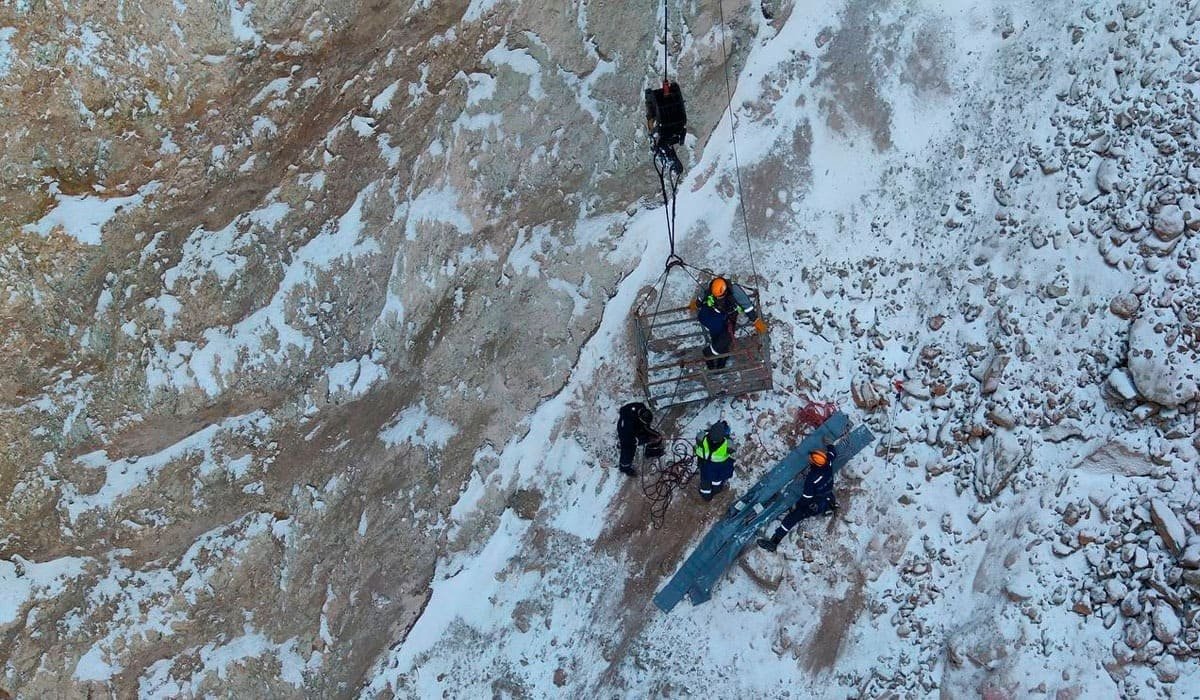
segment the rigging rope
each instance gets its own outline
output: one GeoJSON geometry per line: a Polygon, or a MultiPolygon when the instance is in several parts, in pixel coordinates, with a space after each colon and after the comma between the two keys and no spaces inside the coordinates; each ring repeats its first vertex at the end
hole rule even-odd
{"type": "Polygon", "coordinates": [[[676,437],[669,438],[671,446],[670,453],[655,459],[642,470],[641,487],[644,495],[650,502],[651,523],[654,529],[661,529],[664,523],[667,510],[675,493],[689,482],[696,474],[694,451],[689,441],[676,437]]]}
{"type": "Polygon", "coordinates": [[[724,61],[724,74],[727,97],[727,109],[730,120],[732,149],[734,158],[736,180],[739,204],[753,276],[758,278],[755,262],[755,259],[746,210],[736,139],[735,117],[732,105],[732,91],[730,79],[729,56],[726,46],[725,18],[723,12],[723,2],[717,1],[720,15],[721,43],[724,61]]]}
{"type": "Polygon", "coordinates": [[[659,178],[667,222],[667,227],[670,251],[667,263],[669,269],[672,265],[674,260],[680,260],[675,249],[675,229],[677,189],[681,175],[673,168],[661,153],[656,153],[654,159],[654,166],[659,178]],[[667,186],[669,182],[670,188],[669,195],[667,186]]]}

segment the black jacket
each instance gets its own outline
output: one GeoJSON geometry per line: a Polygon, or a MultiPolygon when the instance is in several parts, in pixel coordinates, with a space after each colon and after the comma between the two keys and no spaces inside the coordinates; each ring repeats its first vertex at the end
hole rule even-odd
{"type": "Polygon", "coordinates": [[[627,443],[632,442],[643,443],[654,442],[662,437],[652,426],[653,418],[653,412],[641,402],[630,402],[620,408],[617,429],[619,441],[627,443]]]}

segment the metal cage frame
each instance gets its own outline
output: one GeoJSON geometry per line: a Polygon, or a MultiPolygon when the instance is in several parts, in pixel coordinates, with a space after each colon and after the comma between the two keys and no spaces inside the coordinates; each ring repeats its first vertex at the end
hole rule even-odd
{"type": "MultiPolygon", "coordinates": [[[[744,316],[740,314],[730,353],[705,357],[702,350],[708,345],[708,336],[688,308],[688,306],[634,312],[634,323],[638,348],[638,378],[646,395],[648,404],[656,410],[720,397],[741,395],[773,388],[769,333],[758,334],[750,324],[742,323],[744,316]],[[729,357],[726,368],[708,369],[706,362],[729,357]]],[[[755,307],[760,309],[758,289],[743,287],[755,302],[755,307]]]]}

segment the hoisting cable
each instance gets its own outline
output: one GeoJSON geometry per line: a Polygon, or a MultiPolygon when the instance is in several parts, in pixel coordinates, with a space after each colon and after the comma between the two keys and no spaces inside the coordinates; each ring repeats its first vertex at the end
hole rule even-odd
{"type": "Polygon", "coordinates": [[[663,0],[664,19],[663,28],[663,46],[664,52],[663,75],[663,84],[668,83],[668,18],[669,0],[663,0]]]}
{"type": "Polygon", "coordinates": [[[721,43],[724,60],[724,74],[727,96],[727,108],[730,120],[732,149],[735,165],[735,171],[739,204],[753,276],[758,277],[755,264],[755,259],[746,212],[736,139],[735,117],[732,105],[732,93],[729,64],[729,56],[726,46],[725,18],[723,12],[723,2],[717,2],[720,14],[721,43]]]}

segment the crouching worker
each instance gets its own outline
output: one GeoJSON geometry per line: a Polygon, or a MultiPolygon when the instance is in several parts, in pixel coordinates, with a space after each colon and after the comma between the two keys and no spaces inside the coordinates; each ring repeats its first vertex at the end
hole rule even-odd
{"type": "Polygon", "coordinates": [[[799,500],[783,517],[780,524],[770,538],[759,538],[757,542],[758,546],[773,553],[785,536],[802,520],[808,517],[834,513],[838,508],[832,487],[833,475],[831,465],[837,454],[831,445],[825,448],[811,452],[809,459],[810,467],[806,476],[803,492],[799,500]]]}
{"type": "Polygon", "coordinates": [[[619,470],[628,476],[638,476],[633,466],[633,460],[639,445],[645,445],[644,454],[646,458],[660,457],[664,453],[663,436],[652,427],[654,413],[642,402],[630,402],[620,408],[617,426],[617,434],[619,446],[619,470]]]}
{"type": "Polygon", "coordinates": [[[707,431],[697,437],[695,452],[699,466],[700,478],[699,493],[703,500],[710,501],[715,494],[723,490],[727,481],[732,475],[734,467],[733,448],[729,439],[730,431],[726,421],[720,420],[710,426],[707,431]]]}

